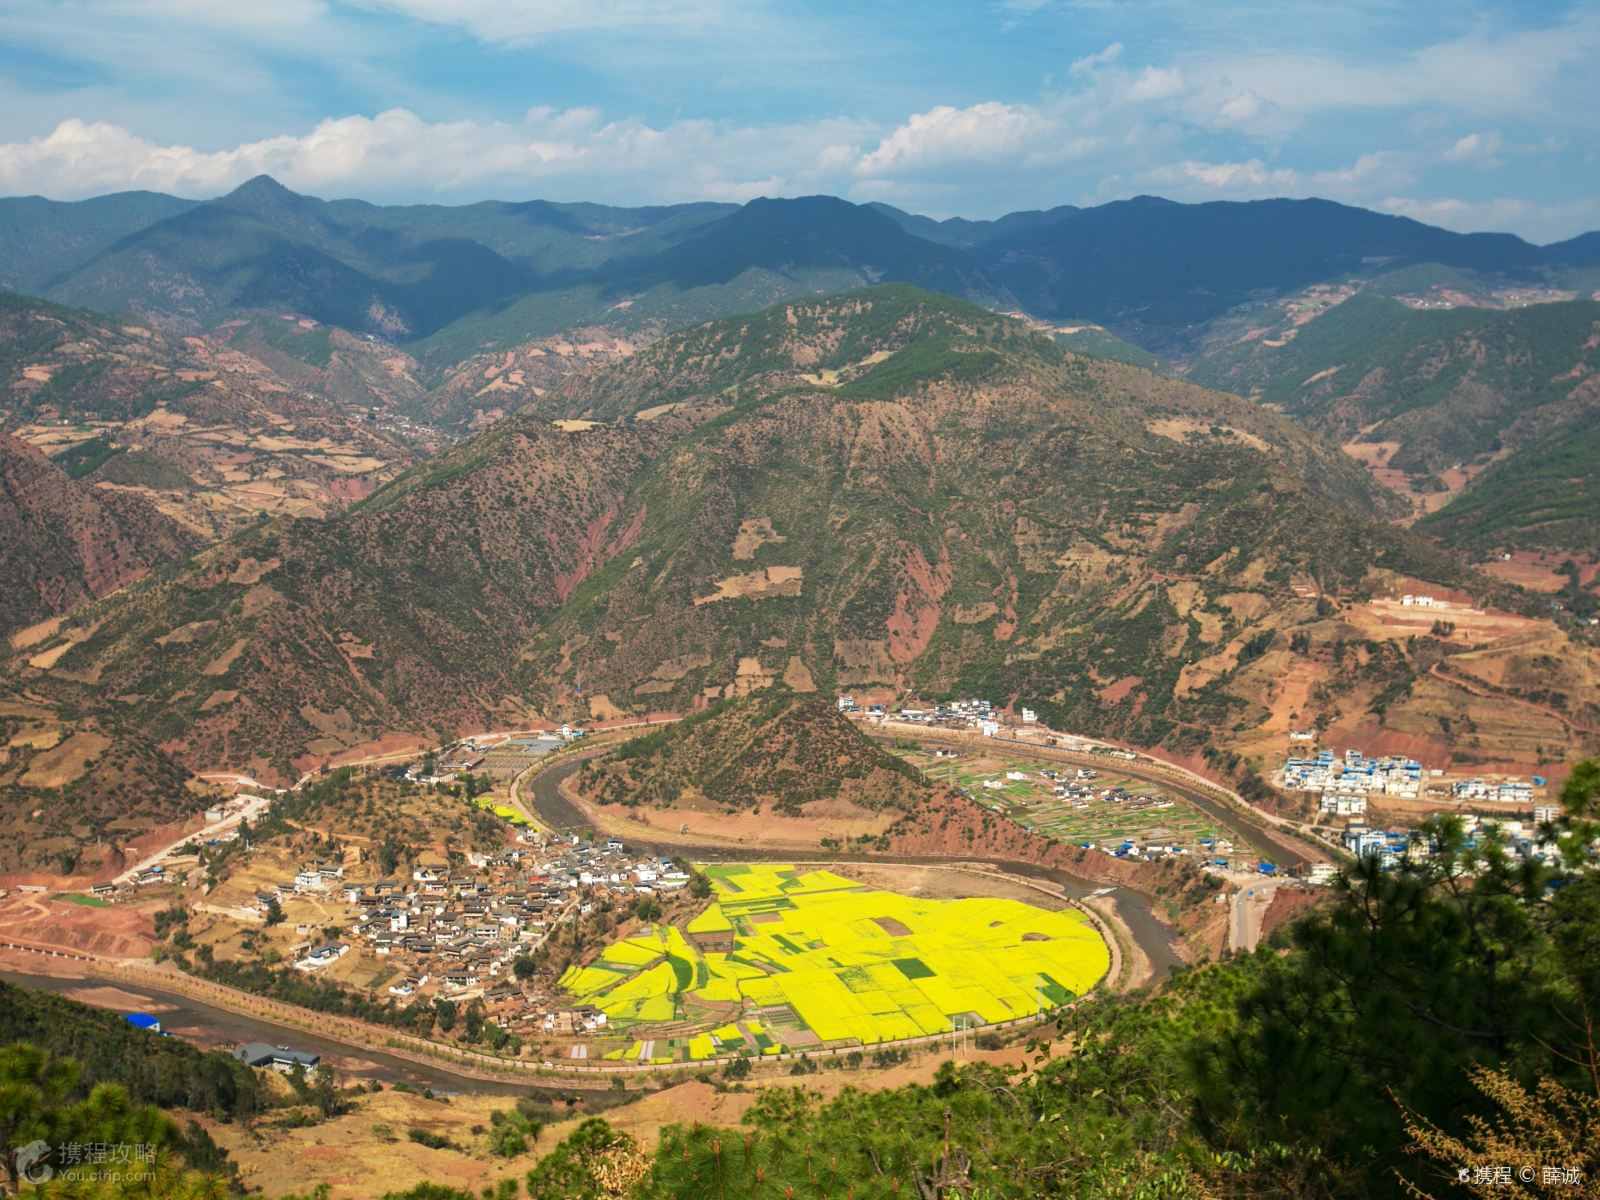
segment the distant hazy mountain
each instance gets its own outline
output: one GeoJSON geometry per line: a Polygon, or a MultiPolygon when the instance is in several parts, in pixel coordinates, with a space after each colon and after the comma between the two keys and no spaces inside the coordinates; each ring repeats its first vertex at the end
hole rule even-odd
{"type": "Polygon", "coordinates": [[[1273,200],[1185,205],[1148,196],[1074,212],[982,243],[973,251],[991,277],[1015,294],[1025,309],[1039,316],[1090,319],[1151,350],[1185,338],[1198,326],[1243,302],[1347,274],[1423,262],[1497,272],[1530,270],[1560,260],[1510,234],[1456,234],[1411,220],[1318,200],[1273,200]]]}
{"type": "Polygon", "coordinates": [[[1065,205],[1045,210],[1018,211],[993,220],[972,220],[956,217],[941,220],[909,213],[886,204],[874,202],[866,206],[883,213],[917,236],[942,244],[970,248],[1000,237],[1045,225],[1079,212],[1075,206],[1065,205]]]}
{"type": "Polygon", "coordinates": [[[197,202],[149,192],[124,192],[76,202],[51,201],[37,196],[0,199],[0,287],[13,291],[44,294],[55,280],[70,273],[124,237],[195,206],[197,202]]]}
{"type": "Polygon", "coordinates": [[[1098,206],[1012,213],[992,221],[932,220],[883,205],[858,205],[830,197],[630,208],[543,202],[394,206],[308,199],[263,176],[204,204],[137,192],[69,205],[33,199],[0,200],[0,283],[108,312],[129,309],[175,329],[196,330],[247,312],[288,312],[406,345],[436,373],[473,355],[582,327],[656,333],[796,297],[831,293],[879,282],[905,282],[1050,320],[1094,322],[1126,341],[1159,353],[1189,344],[1204,324],[1240,304],[1342,276],[1419,263],[1438,263],[1474,271],[1525,274],[1585,268],[1600,259],[1594,234],[1542,249],[1507,235],[1459,235],[1410,220],[1317,200],[1184,205],[1148,197],[1098,206]]]}

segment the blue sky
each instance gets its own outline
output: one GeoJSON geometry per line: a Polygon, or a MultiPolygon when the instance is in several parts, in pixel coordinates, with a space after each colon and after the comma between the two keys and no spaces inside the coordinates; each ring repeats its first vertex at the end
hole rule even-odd
{"type": "Polygon", "coordinates": [[[994,216],[1015,209],[1093,203],[1147,192],[1192,201],[1316,194],[1462,229],[1506,229],[1543,242],[1600,225],[1600,3],[1180,2],[1176,0],[991,0],[975,3],[722,0],[0,0],[0,193],[73,198],[137,186],[198,197],[218,194],[263,171],[309,194],[454,203],[492,197],[647,203],[825,192],[940,215],[994,216]]]}

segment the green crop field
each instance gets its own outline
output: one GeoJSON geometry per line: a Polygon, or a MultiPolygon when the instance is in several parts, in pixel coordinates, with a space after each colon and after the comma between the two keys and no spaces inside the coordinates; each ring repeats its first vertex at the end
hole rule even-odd
{"type": "Polygon", "coordinates": [[[660,925],[609,946],[592,965],[568,969],[561,981],[572,993],[606,1012],[611,1026],[639,1039],[607,1057],[669,1062],[822,1045],[867,1045],[1021,1018],[1082,995],[1105,975],[1109,954],[1099,934],[1077,910],[1054,912],[1006,899],[928,900],[866,887],[829,871],[761,865],[708,868],[718,898],[682,928],[660,925]],[[676,1036],[650,1039],[651,1026],[668,1023],[676,1036]]]}
{"type": "MultiPolygon", "coordinates": [[[[938,759],[928,752],[899,749],[896,753],[933,779],[966,789],[975,799],[1032,830],[1076,844],[1089,843],[1099,847],[1116,846],[1123,842],[1177,844],[1197,853],[1210,851],[1202,839],[1231,838],[1231,834],[1207,814],[1166,793],[1156,785],[1120,776],[1111,768],[1084,782],[1096,794],[1088,799],[1058,798],[1053,793],[1053,782],[1040,774],[1041,762],[1007,754],[979,752],[952,759],[938,759]],[[1102,794],[1120,787],[1124,794],[1106,799],[1102,794]],[[1019,781],[1008,778],[1008,773],[1024,775],[1019,781]]],[[[1073,769],[1054,764],[1065,780],[1070,780],[1073,769]]]]}

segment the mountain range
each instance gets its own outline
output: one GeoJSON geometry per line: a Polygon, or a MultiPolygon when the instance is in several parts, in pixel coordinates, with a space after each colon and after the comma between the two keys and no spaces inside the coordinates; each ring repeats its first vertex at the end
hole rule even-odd
{"type": "Polygon", "coordinates": [[[82,307],[139,313],[189,332],[249,310],[291,311],[334,326],[404,342],[435,370],[476,353],[580,325],[668,329],[798,296],[888,281],[906,282],[1048,319],[1094,321],[1149,350],[1182,345],[1194,327],[1248,300],[1382,265],[1437,263],[1468,270],[1542,277],[1600,265],[1600,247],[1591,236],[1540,248],[1508,235],[1459,235],[1402,218],[1317,200],[1183,205],[1146,196],[1084,209],[1066,207],[986,221],[934,221],[880,205],[861,206],[830,197],[626,209],[542,202],[390,207],[298,196],[264,175],[205,203],[135,192],[68,204],[29,198],[0,201],[0,228],[9,234],[0,257],[0,284],[82,307]]]}
{"type": "Polygon", "coordinates": [[[1420,529],[1448,544],[1480,553],[1511,546],[1596,556],[1600,547],[1600,301],[1571,299],[1514,307],[1488,307],[1472,281],[1440,267],[1395,272],[1366,284],[1316,289],[1218,322],[1188,367],[1187,377],[1270,404],[1346,447],[1414,505],[1420,529]],[[1445,306],[1440,296],[1472,302],[1445,306]]]}

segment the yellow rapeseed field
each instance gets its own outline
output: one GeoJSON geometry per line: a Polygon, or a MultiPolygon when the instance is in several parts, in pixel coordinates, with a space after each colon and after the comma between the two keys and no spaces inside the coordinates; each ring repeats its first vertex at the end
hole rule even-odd
{"type": "MultiPolygon", "coordinates": [[[[871,1044],[1027,1017],[1086,993],[1109,970],[1109,952],[1096,930],[1075,909],[1053,912],[1005,899],[929,900],[868,888],[827,870],[801,872],[783,865],[709,867],[717,899],[683,927],[657,926],[608,947],[593,965],[567,971],[561,982],[572,992],[606,1012],[612,1025],[647,1040],[651,1023],[704,1017],[706,1032],[684,1040],[682,1058],[701,1059],[732,1051],[768,1054],[783,1046],[871,1044]]],[[[667,1043],[642,1040],[612,1056],[675,1061],[667,1043]]]]}

